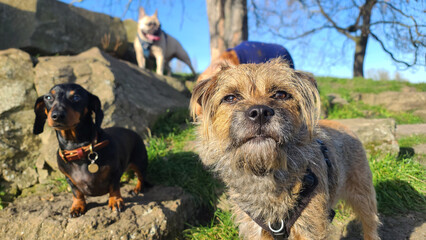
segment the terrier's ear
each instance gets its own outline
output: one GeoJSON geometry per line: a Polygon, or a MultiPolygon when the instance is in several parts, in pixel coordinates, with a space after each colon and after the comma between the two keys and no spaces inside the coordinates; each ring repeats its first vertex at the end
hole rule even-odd
{"type": "Polygon", "coordinates": [[[95,113],[95,126],[100,129],[104,116],[103,112],[101,108],[101,103],[98,97],[90,93],[89,94],[89,106],[88,108],[90,111],[95,113]]]}
{"type": "Polygon", "coordinates": [[[190,108],[191,114],[194,119],[201,116],[203,111],[203,105],[205,101],[207,95],[211,92],[215,85],[216,79],[217,74],[222,71],[230,67],[230,65],[227,61],[223,60],[217,60],[210,65],[197,79],[197,83],[193,90],[191,99],[190,104],[190,108]]]}
{"type": "Polygon", "coordinates": [[[139,20],[146,15],[145,11],[143,7],[139,7],[139,17],[138,15],[139,20]]]}
{"type": "Polygon", "coordinates": [[[158,9],[156,9],[153,15],[154,16],[158,18],[158,9]]]}
{"type": "Polygon", "coordinates": [[[44,96],[40,96],[36,101],[35,103],[34,110],[36,116],[35,121],[33,127],[33,133],[37,135],[43,132],[45,122],[47,118],[46,111],[46,109],[44,101],[44,96]]]}
{"type": "Polygon", "coordinates": [[[315,79],[313,74],[308,72],[300,71],[295,71],[295,73],[297,76],[307,80],[312,84],[313,84],[318,91],[318,87],[316,79],[315,79]]]}

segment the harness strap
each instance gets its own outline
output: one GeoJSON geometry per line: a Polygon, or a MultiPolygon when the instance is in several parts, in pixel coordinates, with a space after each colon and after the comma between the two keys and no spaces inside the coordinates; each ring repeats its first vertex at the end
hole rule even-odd
{"type": "MultiPolygon", "coordinates": [[[[268,223],[268,226],[266,225],[264,220],[259,218],[253,218],[250,213],[246,212],[246,214],[264,230],[269,233],[270,233],[274,240],[286,240],[290,235],[290,230],[301,214],[310,202],[313,196],[313,193],[316,188],[318,184],[318,179],[316,175],[308,168],[303,178],[302,185],[302,189],[297,197],[295,206],[289,210],[287,218],[282,219],[280,223],[268,223]]],[[[328,168],[328,176],[330,180],[331,175],[332,165],[329,159],[328,154],[328,150],[325,144],[320,139],[316,139],[317,143],[320,144],[320,148],[323,155],[328,168]]],[[[330,223],[332,221],[335,215],[335,211],[331,209],[329,216],[330,223]]]]}
{"type": "MultiPolygon", "coordinates": [[[[284,240],[289,238],[291,228],[300,216],[303,211],[309,203],[313,196],[313,193],[318,184],[318,179],[316,175],[308,168],[306,173],[303,179],[302,185],[302,189],[299,193],[294,207],[288,211],[288,218],[284,219],[279,223],[268,223],[268,227],[264,222],[264,220],[257,218],[251,218],[266,231],[270,233],[274,240],[284,240]]],[[[246,212],[249,216],[251,215],[247,212],[246,212]]]]}
{"type": "MultiPolygon", "coordinates": [[[[144,56],[145,58],[149,58],[150,56],[150,51],[151,47],[154,43],[156,41],[150,42],[143,40],[139,34],[139,32],[137,32],[137,36],[140,43],[142,47],[144,56]]],[[[161,28],[161,24],[160,26],[153,35],[158,36],[160,36],[162,32],[164,33],[166,42],[167,44],[167,35],[161,28]]]]}

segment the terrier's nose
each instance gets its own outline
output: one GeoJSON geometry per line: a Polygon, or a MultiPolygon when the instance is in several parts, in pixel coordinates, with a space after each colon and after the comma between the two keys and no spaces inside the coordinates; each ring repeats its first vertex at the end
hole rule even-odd
{"type": "Polygon", "coordinates": [[[252,121],[256,123],[262,124],[267,122],[275,113],[273,109],[267,106],[263,105],[257,105],[250,107],[247,111],[247,117],[252,121]]]}

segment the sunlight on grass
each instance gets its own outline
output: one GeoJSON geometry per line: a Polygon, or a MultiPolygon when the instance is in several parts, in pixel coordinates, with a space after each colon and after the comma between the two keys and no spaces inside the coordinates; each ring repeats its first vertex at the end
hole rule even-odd
{"type": "Polygon", "coordinates": [[[402,158],[397,158],[394,156],[388,155],[384,157],[374,156],[370,159],[370,166],[373,173],[373,182],[375,186],[377,195],[379,212],[385,214],[390,214],[403,213],[409,210],[422,211],[426,211],[426,168],[411,158],[400,157],[402,158]]]}
{"type": "Polygon", "coordinates": [[[215,179],[210,172],[206,171],[199,159],[198,155],[193,152],[184,150],[187,144],[194,140],[194,126],[188,124],[189,114],[186,109],[174,112],[169,112],[162,117],[154,126],[152,132],[152,136],[147,139],[147,148],[149,163],[147,180],[153,183],[182,187],[185,191],[192,194],[198,203],[203,204],[208,207],[212,207],[210,203],[215,203],[217,199],[217,189],[222,189],[222,183],[215,179]]]}
{"type": "Polygon", "coordinates": [[[412,147],[416,145],[423,144],[425,144],[426,142],[426,135],[425,135],[419,134],[421,135],[414,135],[400,138],[398,141],[400,147],[412,147]]]}
{"type": "Polygon", "coordinates": [[[184,235],[186,239],[205,240],[215,239],[230,240],[234,239],[239,240],[237,227],[234,224],[232,215],[230,212],[217,209],[214,215],[214,217],[210,224],[206,226],[202,226],[196,227],[192,226],[191,228],[184,231],[184,235]]]}
{"type": "Polygon", "coordinates": [[[386,109],[380,106],[373,106],[365,104],[361,102],[356,102],[350,100],[348,104],[341,107],[334,107],[329,109],[328,114],[328,119],[338,119],[361,118],[368,118],[372,119],[379,118],[394,118],[397,124],[408,124],[423,123],[424,121],[423,119],[410,113],[404,112],[393,112],[386,109]]]}

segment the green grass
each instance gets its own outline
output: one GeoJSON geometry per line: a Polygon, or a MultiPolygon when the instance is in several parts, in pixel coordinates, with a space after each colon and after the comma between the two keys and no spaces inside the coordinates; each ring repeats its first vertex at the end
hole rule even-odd
{"type": "Polygon", "coordinates": [[[5,194],[4,190],[3,192],[3,187],[0,186],[0,210],[4,208],[3,201],[2,200],[2,196],[6,195],[5,194]]]}
{"type": "Polygon", "coordinates": [[[321,98],[322,106],[326,110],[328,115],[327,118],[332,119],[365,118],[394,118],[398,124],[406,124],[423,123],[426,121],[421,118],[412,114],[411,112],[396,112],[390,111],[380,106],[371,106],[359,101],[354,101],[354,94],[361,93],[378,93],[386,91],[401,91],[402,88],[406,86],[413,87],[420,91],[426,91],[426,84],[412,84],[407,82],[391,81],[377,81],[369,79],[358,78],[352,79],[347,79],[327,77],[318,77],[317,80],[321,98]],[[341,97],[348,101],[348,105],[330,107],[326,96],[332,93],[339,94],[341,97]]]}
{"type": "Polygon", "coordinates": [[[353,101],[350,99],[347,105],[341,106],[340,107],[336,106],[328,109],[328,119],[338,119],[361,118],[394,118],[397,124],[408,124],[423,123],[424,121],[423,119],[410,113],[406,112],[393,112],[386,109],[380,106],[373,106],[365,104],[361,102],[353,101]]]}
{"type": "Polygon", "coordinates": [[[398,81],[378,81],[370,79],[359,78],[349,79],[329,77],[316,77],[321,95],[327,95],[331,93],[337,93],[346,98],[350,97],[354,93],[378,93],[386,91],[401,91],[402,88],[406,86],[415,88],[419,91],[426,91],[426,84],[422,83],[418,84],[414,84],[406,82],[398,81]]]}
{"type": "Polygon", "coordinates": [[[413,147],[420,144],[426,144],[426,135],[425,135],[419,134],[421,135],[414,135],[400,138],[398,141],[400,147],[413,147]]]}
{"type": "Polygon", "coordinates": [[[228,211],[224,211],[217,209],[211,222],[211,223],[205,226],[200,226],[196,227],[194,226],[184,231],[184,236],[186,239],[205,240],[215,239],[232,240],[239,240],[237,227],[234,225],[232,214],[228,211]]]}
{"type": "Polygon", "coordinates": [[[182,82],[189,81],[194,81],[194,75],[191,73],[172,73],[172,77],[173,77],[177,79],[182,82]]]}
{"type": "Polygon", "coordinates": [[[210,172],[206,171],[199,159],[198,155],[191,151],[185,149],[194,139],[194,126],[189,125],[189,114],[187,110],[181,110],[174,112],[169,112],[162,116],[152,129],[151,136],[147,141],[147,148],[149,163],[147,180],[155,184],[161,184],[181,187],[187,192],[192,194],[198,203],[211,207],[217,200],[217,191],[222,188],[222,183],[215,179],[210,172]]]}
{"type": "Polygon", "coordinates": [[[370,167],[373,173],[373,182],[376,189],[379,213],[390,215],[401,213],[405,213],[409,211],[426,211],[426,200],[425,196],[426,192],[426,168],[417,162],[411,157],[397,157],[389,155],[384,156],[373,156],[370,160],[370,167]]]}

